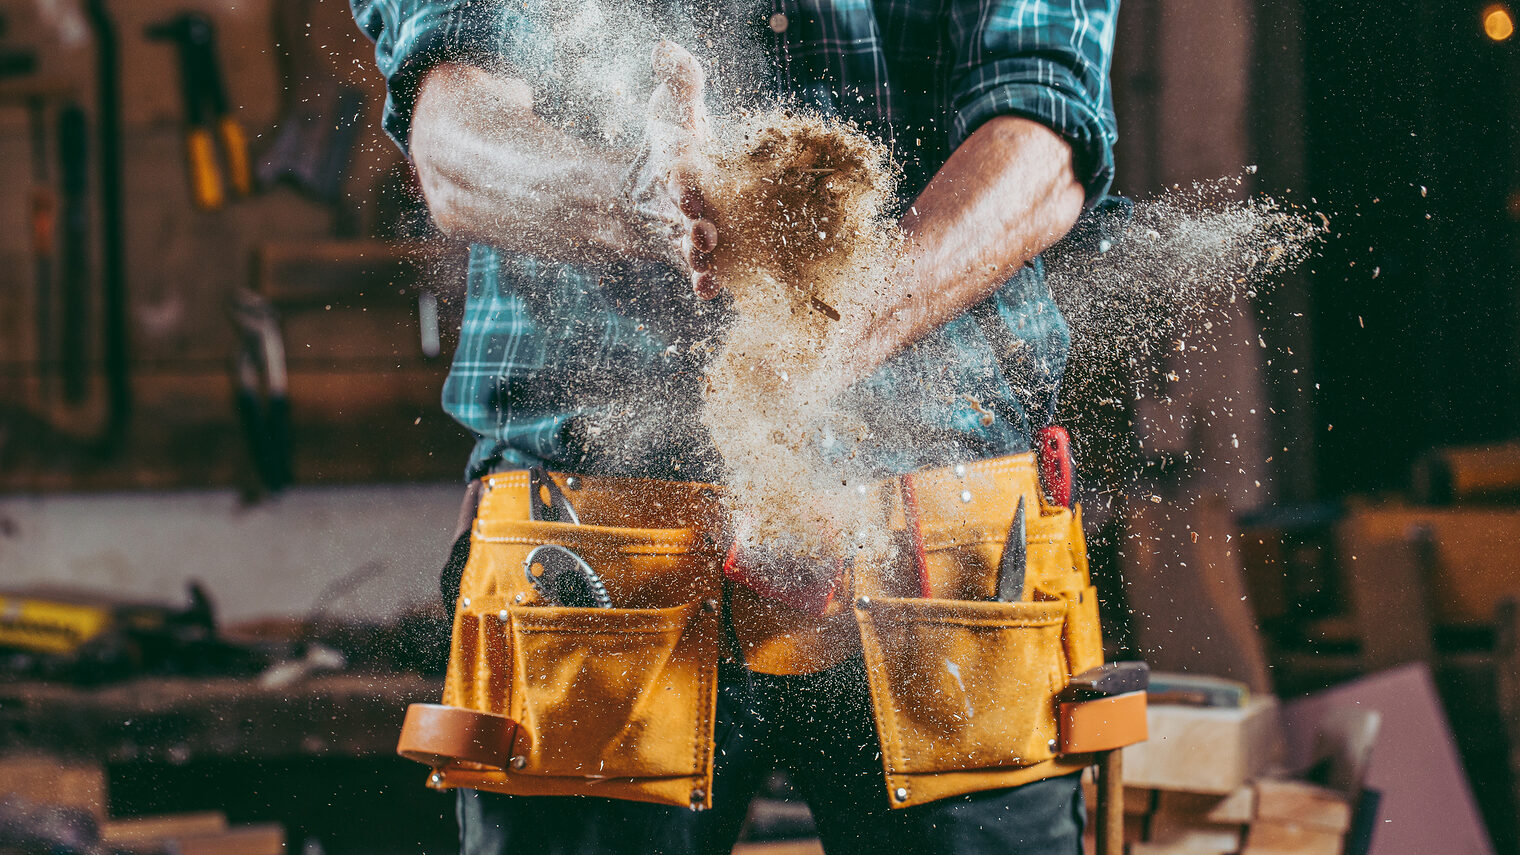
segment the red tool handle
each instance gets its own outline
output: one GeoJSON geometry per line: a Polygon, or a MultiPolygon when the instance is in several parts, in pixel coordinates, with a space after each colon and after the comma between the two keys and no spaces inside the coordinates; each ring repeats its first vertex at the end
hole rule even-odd
{"type": "Polygon", "coordinates": [[[1071,508],[1073,499],[1074,462],[1068,432],[1060,426],[1048,426],[1039,431],[1037,442],[1041,488],[1048,503],[1055,506],[1071,508]]]}

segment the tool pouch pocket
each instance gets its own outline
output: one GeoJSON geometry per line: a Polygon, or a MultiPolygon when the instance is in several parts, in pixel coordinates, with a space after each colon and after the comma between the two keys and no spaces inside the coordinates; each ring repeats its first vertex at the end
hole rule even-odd
{"type": "Polygon", "coordinates": [[[692,529],[640,529],[481,517],[475,524],[469,561],[462,576],[444,703],[508,716],[517,723],[508,769],[452,770],[446,776],[453,785],[517,794],[596,795],[680,805],[706,805],[710,799],[720,620],[718,559],[710,544],[692,529]],[[600,575],[615,608],[566,608],[545,601],[529,581],[524,562],[535,546],[556,543],[577,553],[600,575]]]}
{"type": "Polygon", "coordinates": [[[520,724],[514,752],[522,774],[598,778],[683,777],[703,776],[710,751],[718,640],[717,613],[696,603],[666,609],[618,609],[515,607],[509,610],[513,656],[510,716],[520,724]]]}
{"type": "Polygon", "coordinates": [[[1067,607],[1065,601],[1012,603],[924,599],[875,598],[857,606],[873,702],[888,777],[1031,765],[1054,757],[1056,726],[1054,698],[1068,678],[1060,640],[1067,607]]]}

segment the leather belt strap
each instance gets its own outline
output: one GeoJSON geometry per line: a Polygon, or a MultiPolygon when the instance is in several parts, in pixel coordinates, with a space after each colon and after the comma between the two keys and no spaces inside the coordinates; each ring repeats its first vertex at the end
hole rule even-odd
{"type": "Polygon", "coordinates": [[[510,761],[510,753],[517,726],[516,721],[505,716],[437,704],[414,703],[408,706],[396,752],[404,757],[436,769],[460,761],[505,769],[510,761]]]}

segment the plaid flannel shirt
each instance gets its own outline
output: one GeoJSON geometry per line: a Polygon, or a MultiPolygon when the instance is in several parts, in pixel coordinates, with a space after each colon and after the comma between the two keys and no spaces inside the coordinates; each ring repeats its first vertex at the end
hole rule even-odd
{"type": "MultiPolygon", "coordinates": [[[[563,470],[690,479],[715,477],[714,456],[697,424],[702,366],[714,348],[723,320],[723,302],[700,304],[675,272],[650,266],[591,269],[472,246],[461,339],[443,395],[445,409],[479,438],[466,474],[539,463],[563,470]]],[[[906,171],[900,195],[905,206],[968,135],[995,115],[1017,115],[1041,122],[1069,141],[1090,205],[1105,193],[1112,177],[1115,128],[1108,78],[1118,0],[752,0],[729,18],[696,12],[703,3],[648,0],[652,13],[678,11],[668,21],[717,20],[730,34],[736,26],[763,51],[773,91],[789,101],[848,119],[888,142],[906,171]]],[[[878,475],[1028,450],[1033,432],[1051,419],[1069,345],[1069,333],[1035,259],[981,304],[895,357],[848,393],[860,420],[821,431],[825,452],[863,474],[878,475]]],[[[384,128],[405,150],[416,91],[426,69],[443,60],[509,68],[534,85],[540,114],[554,116],[558,62],[550,17],[555,0],[350,0],[356,19],[375,44],[378,66],[389,82],[384,128]]],[[[702,57],[699,33],[684,42],[702,57]]]]}

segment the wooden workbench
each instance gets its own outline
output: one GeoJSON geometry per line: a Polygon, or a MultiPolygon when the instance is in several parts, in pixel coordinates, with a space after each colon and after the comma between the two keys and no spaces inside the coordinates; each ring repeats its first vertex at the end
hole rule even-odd
{"type": "Polygon", "coordinates": [[[282,688],[263,688],[252,678],[144,678],[90,688],[54,683],[0,681],[0,743],[108,763],[157,762],[176,764],[209,759],[306,756],[351,757],[391,756],[405,708],[411,702],[437,701],[442,681],[413,674],[333,674],[312,677],[282,688]]]}

